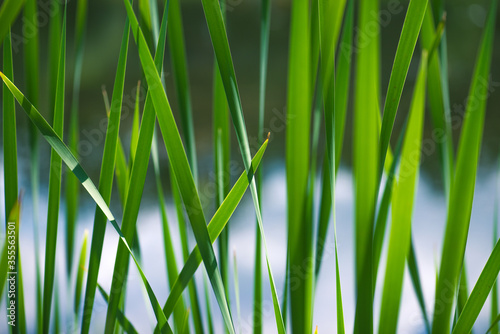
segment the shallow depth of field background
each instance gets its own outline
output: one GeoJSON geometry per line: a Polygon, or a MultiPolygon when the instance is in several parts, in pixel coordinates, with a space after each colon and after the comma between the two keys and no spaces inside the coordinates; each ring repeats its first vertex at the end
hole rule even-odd
{"type": "MultiPolygon", "coordinates": [[[[263,210],[265,230],[278,291],[282,291],[286,252],[286,182],[284,162],[285,152],[286,90],[290,1],[272,0],[272,10],[265,128],[271,130],[271,140],[264,159],[263,210]]],[[[120,44],[126,13],[120,0],[90,1],[80,99],[80,117],[81,163],[95,183],[98,179],[105,134],[106,116],[101,91],[103,84],[111,95],[120,44]]],[[[181,1],[190,78],[200,179],[200,196],[204,198],[207,216],[211,216],[214,210],[212,126],[212,99],[213,51],[200,0],[181,1]]],[[[466,256],[469,283],[475,282],[493,246],[492,227],[495,190],[498,185],[496,173],[500,139],[500,66],[493,61],[487,112],[466,256]]],[[[413,234],[427,306],[433,305],[436,262],[440,255],[446,214],[438,156],[431,132],[430,119],[426,116],[421,171],[414,213],[413,234]]],[[[256,0],[228,0],[227,28],[251,146],[253,138],[257,138],[258,103],[259,21],[260,2],[256,0]]],[[[477,49],[489,1],[454,0],[447,4],[447,29],[452,115],[459,108],[464,108],[477,49]]],[[[341,274],[347,331],[351,331],[354,308],[353,188],[351,170],[352,114],[349,103],[343,154],[336,187],[338,237],[341,274]]],[[[251,327],[253,282],[255,219],[250,196],[246,195],[231,221],[230,251],[237,254],[242,309],[241,328],[245,334],[251,327]]],[[[168,293],[164,258],[153,256],[162,246],[160,214],[157,204],[152,164],[144,191],[138,223],[145,273],[162,302],[168,293]]],[[[34,330],[34,249],[32,240],[29,177],[28,118],[17,108],[20,188],[25,192],[21,222],[21,239],[28,326],[30,332],[34,330]]],[[[318,325],[321,333],[335,332],[335,317],[333,236],[330,232],[316,296],[314,325],[318,325]]],[[[382,87],[384,96],[407,5],[407,1],[401,1],[401,11],[382,22],[382,87]]],[[[145,298],[136,268],[131,266],[129,280],[138,284],[128,284],[126,314],[140,332],[150,332],[149,319],[155,319],[145,298]]],[[[414,293],[406,276],[398,332],[405,333],[423,333],[421,316],[414,293]]],[[[41,234],[39,238],[42,250],[45,242],[47,190],[50,146],[41,139],[41,184],[39,221],[41,234]]],[[[99,281],[107,290],[110,286],[118,236],[109,228],[106,234],[99,281]]],[[[130,42],[124,104],[126,109],[128,95],[132,102],[141,72],[135,44],[130,42]]],[[[83,230],[92,228],[95,205],[88,195],[82,192],[76,242],[80,244],[83,230]]],[[[266,333],[276,332],[269,285],[264,282],[264,329],[266,333]]],[[[416,51],[408,76],[400,107],[400,113],[406,114],[416,73],[419,56],[416,51]]],[[[13,45],[16,85],[24,87],[21,45],[13,39],[13,45]]],[[[97,294],[92,319],[92,328],[103,328],[106,304],[97,294]]],[[[167,91],[174,113],[178,111],[172,78],[168,74],[172,67],[167,51],[165,64],[167,91]]],[[[68,21],[68,83],[72,83],[74,22],[68,21]]],[[[232,162],[239,172],[231,176],[234,180],[244,168],[233,131],[232,162]]],[[[167,189],[167,203],[173,236],[178,235],[175,216],[170,194],[167,189]]],[[[477,328],[486,331],[489,308],[488,301],[480,316],[477,328]]],[[[124,112],[121,135],[126,137],[132,121],[132,114],[124,112]]],[[[40,113],[48,117],[46,87],[42,84],[40,113]]],[[[58,245],[58,273],[64,273],[63,238],[58,245]]],[[[222,332],[222,321],[214,298],[213,312],[217,332],[222,332]]],[[[498,23],[493,60],[500,56],[500,27],[498,23]]],[[[121,212],[116,190],[110,203],[115,212],[121,212]]],[[[64,236],[64,204],[62,201],[59,235],[64,236]]],[[[66,111],[71,102],[71,84],[67,84],[66,93],[66,111]]],[[[41,27],[42,51],[47,38],[47,28],[41,27]]],[[[74,17],[75,1],[69,1],[68,17],[74,17]]],[[[161,144],[160,154],[166,167],[166,154],[161,144]]],[[[21,25],[17,22],[12,33],[19,33],[21,25]]],[[[202,285],[203,279],[199,269],[197,283],[202,285]]],[[[395,134],[399,132],[398,122],[403,117],[397,117],[395,134]]],[[[381,10],[387,7],[386,1],[381,3],[381,10]]],[[[454,138],[458,138],[459,131],[454,130],[454,138]]],[[[234,304],[234,288],[230,299],[234,304]]],[[[379,299],[379,290],[375,298],[376,304],[379,299]]],[[[63,322],[68,328],[74,324],[63,322]]],[[[46,80],[42,69],[41,80],[46,80]]],[[[38,255],[43,263],[43,252],[38,255]]],[[[61,298],[63,311],[65,299],[61,298]]]]}

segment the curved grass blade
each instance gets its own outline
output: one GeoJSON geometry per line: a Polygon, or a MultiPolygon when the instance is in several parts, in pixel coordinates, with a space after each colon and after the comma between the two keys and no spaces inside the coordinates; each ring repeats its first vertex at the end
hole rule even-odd
{"type": "Polygon", "coordinates": [[[491,6],[481,42],[480,48],[473,75],[459,144],[455,174],[451,190],[446,229],[436,293],[434,310],[439,309],[443,312],[434,312],[433,327],[433,333],[442,333],[449,332],[451,314],[453,305],[453,301],[446,297],[449,291],[455,291],[463,261],[470,220],[478,161],[486,103],[486,98],[488,94],[488,85],[482,82],[487,79],[490,72],[497,1],[493,0],[491,6]]]}
{"type": "MultiPolygon", "coordinates": [[[[250,148],[240,100],[238,88],[225,27],[220,6],[217,0],[202,0],[202,3],[205,15],[222,80],[228,101],[228,104],[244,164],[249,176],[253,179],[253,171],[251,169],[251,159],[250,148]]],[[[264,248],[269,279],[270,283],[274,309],[279,334],[284,333],[284,327],[278,297],[270,264],[269,259],[262,220],[256,185],[255,180],[250,181],[250,187],[255,210],[264,248]]]]}
{"type": "Polygon", "coordinates": [[[472,329],[472,327],[476,321],[479,314],[484,305],[489,294],[497,278],[500,271],[500,242],[497,242],[473,289],[468,299],[452,332],[453,334],[464,333],[469,333],[472,329]]]}
{"type": "Polygon", "coordinates": [[[428,0],[410,0],[409,6],[406,15],[396,53],[388,87],[384,108],[380,138],[380,166],[383,166],[385,161],[393,126],[407,74],[411,60],[422,24],[426,10],[428,0]]]}
{"type": "MultiPolygon", "coordinates": [[[[248,175],[245,170],[236,182],[228,195],[222,204],[212,218],[208,226],[209,235],[212,243],[216,240],[219,235],[224,228],[240,201],[249,185],[248,175]]],[[[169,316],[172,312],[183,291],[192,278],[202,261],[201,254],[197,245],[190,254],[186,261],[184,266],[180,273],[178,278],[172,288],[163,309],[166,316],[169,316]]],[[[252,169],[256,171],[261,161],[269,140],[266,140],[254,157],[252,161],[252,169]]]]}
{"type": "MultiPolygon", "coordinates": [[[[43,292],[43,333],[48,333],[50,325],[52,300],[54,287],[55,273],[55,262],[57,238],[58,222],[61,187],[61,179],[62,161],[61,157],[53,147],[51,153],[50,165],[49,186],[47,217],[47,228],[45,254],[44,289],[43,292]]],[[[57,74],[57,82],[54,101],[53,124],[53,128],[57,136],[62,137],[64,124],[64,105],[65,83],[66,49],[66,8],[65,6],[59,50],[59,58],[57,74]]]]}
{"type": "Polygon", "coordinates": [[[425,94],[427,78],[427,51],[423,50],[421,59],[419,71],[410,108],[410,113],[402,149],[398,179],[393,191],[392,220],[391,231],[389,240],[387,262],[382,298],[379,328],[379,333],[396,333],[402,291],[405,263],[411,244],[411,226],[414,200],[418,176],[425,105],[425,94]]]}
{"type": "Polygon", "coordinates": [[[0,9],[0,41],[4,41],[4,39],[9,33],[11,27],[17,16],[24,4],[24,0],[4,0],[0,9]]]}
{"type": "MultiPolygon", "coordinates": [[[[69,146],[76,158],[78,158],[79,128],[78,123],[80,85],[83,61],[84,41],[87,12],[87,0],[78,0],[77,5],[75,36],[75,49],[76,55],[73,82],[73,92],[70,118],[69,139],[69,146]]],[[[77,222],[79,195],[79,183],[77,178],[69,172],[66,179],[66,248],[67,272],[69,277],[71,272],[73,260],[75,232],[75,226],[77,222]]]]}
{"type": "Polygon", "coordinates": [[[219,270],[214,266],[217,262],[215,256],[209,237],[205,219],[199,197],[183,146],[180,137],[168,100],[157,71],[155,68],[151,55],[146,47],[146,42],[139,26],[131,5],[126,1],[124,1],[128,16],[130,20],[135,41],[138,46],[140,59],[146,77],[164,141],[169,157],[172,162],[173,171],[179,185],[180,192],[188,214],[198,246],[200,246],[201,251],[207,271],[225,322],[231,334],[234,332],[232,321],[219,270]]]}
{"type": "MultiPolygon", "coordinates": [[[[105,214],[108,219],[119,236],[121,241],[125,244],[130,255],[134,261],[148,293],[149,298],[156,315],[160,318],[161,308],[155,295],[135,256],[134,256],[115,219],[109,208],[94,184],[69,149],[33,105],[26,98],[13,83],[0,71],[0,76],[18,102],[23,108],[31,121],[35,123],[42,134],[47,141],[56,151],[61,157],[66,164],[78,178],[82,184],[94,201],[105,214]]],[[[171,333],[170,327],[165,326],[169,332],[171,333]]]]}

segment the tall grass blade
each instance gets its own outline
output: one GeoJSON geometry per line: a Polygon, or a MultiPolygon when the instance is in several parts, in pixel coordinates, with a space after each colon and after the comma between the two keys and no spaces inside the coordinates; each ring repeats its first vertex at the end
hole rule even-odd
{"type": "MultiPolygon", "coordinates": [[[[45,250],[45,261],[43,303],[43,333],[48,333],[50,325],[52,300],[53,294],[55,275],[55,264],[58,224],[59,209],[61,188],[61,181],[62,159],[55,149],[51,149],[49,184],[46,243],[45,250]]],[[[64,13],[59,51],[59,58],[57,74],[57,82],[54,101],[53,126],[56,135],[62,138],[64,123],[64,105],[65,83],[66,49],[66,8],[64,13]]]]}
{"type": "MultiPolygon", "coordinates": [[[[497,323],[493,323],[495,318],[499,312],[498,299],[498,278],[497,278],[492,288],[491,299],[491,303],[490,320],[493,325],[491,329],[494,333],[498,332],[499,327],[497,323]]],[[[497,182],[497,186],[495,190],[494,216],[493,219],[493,244],[495,244],[499,238],[498,235],[498,210],[499,190],[500,183],[497,182]]],[[[497,179],[500,180],[500,170],[497,168],[497,179]]]]}
{"type": "Polygon", "coordinates": [[[425,326],[427,333],[431,333],[431,328],[426,308],[425,303],[421,281],[417,263],[416,254],[414,248],[413,241],[412,239],[408,255],[408,267],[411,279],[422,314],[425,326]]]}
{"type": "Polygon", "coordinates": [[[425,105],[425,93],[427,77],[427,51],[423,50],[421,59],[419,72],[416,83],[410,108],[408,124],[402,149],[398,179],[393,191],[392,220],[391,230],[388,248],[388,254],[381,306],[379,328],[379,333],[396,333],[402,291],[405,263],[411,244],[411,226],[414,200],[418,176],[425,105]]]}
{"type": "Polygon", "coordinates": [[[409,5],[402,30],[392,69],[384,107],[380,139],[380,166],[383,166],[384,164],[393,126],[402,92],[409,67],[425,14],[428,0],[410,0],[409,5]]]}
{"type": "Polygon", "coordinates": [[[235,298],[237,313],[237,326],[238,330],[241,324],[241,316],[240,297],[239,276],[238,272],[237,261],[236,252],[234,252],[233,260],[234,280],[235,298]]]}
{"type": "MultiPolygon", "coordinates": [[[[76,54],[74,75],[73,80],[73,90],[69,131],[69,146],[76,158],[78,158],[79,128],[78,124],[80,84],[83,62],[84,40],[86,23],[87,9],[87,0],[79,0],[77,3],[77,8],[75,28],[75,50],[76,54]]],[[[66,182],[66,261],[68,277],[70,275],[72,268],[74,248],[75,230],[78,214],[79,188],[79,180],[72,174],[68,172],[66,182]]]]}
{"type": "MultiPolygon", "coordinates": [[[[119,309],[117,317],[118,321],[125,333],[131,334],[135,334],[138,333],[137,331],[132,324],[120,310],[119,309]]],[[[109,296],[99,283],[97,287],[103,298],[107,303],[109,300],[109,296]]]]}
{"type": "Polygon", "coordinates": [[[449,331],[453,301],[445,297],[450,290],[455,291],[463,261],[469,226],[473,199],[476,175],[485,111],[488,86],[484,84],[490,72],[497,1],[493,0],[483,34],[471,84],[459,145],[455,170],[455,174],[451,190],[446,229],[435,299],[433,326],[433,333],[444,333],[449,331]]]}
{"type": "Polygon", "coordinates": [[[373,333],[373,321],[372,288],[373,284],[372,251],[375,209],[375,196],[377,189],[378,149],[378,109],[380,84],[379,79],[380,56],[379,52],[380,26],[373,25],[371,13],[378,11],[379,2],[375,0],[361,0],[359,4],[358,17],[358,29],[366,32],[369,26],[374,35],[367,42],[364,48],[360,48],[357,54],[357,60],[355,80],[353,144],[353,166],[355,197],[355,232],[356,294],[356,305],[354,333],[373,333]]]}
{"type": "Polygon", "coordinates": [[[205,274],[203,274],[204,292],[205,301],[206,309],[207,323],[208,333],[210,334],[214,334],[214,327],[212,317],[211,306],[211,302],[208,287],[207,279],[205,274]]]}
{"type": "Polygon", "coordinates": [[[86,268],[87,246],[88,234],[88,230],[85,230],[81,247],[80,252],[78,264],[76,280],[75,289],[74,308],[75,318],[77,318],[80,312],[81,303],[81,299],[83,286],[84,273],[86,268]]]}
{"type": "MultiPolygon", "coordinates": [[[[209,235],[212,243],[216,240],[226,225],[229,219],[235,210],[249,185],[248,175],[245,170],[236,182],[228,195],[222,204],[212,218],[208,226],[209,235]]],[[[177,280],[171,289],[170,293],[163,309],[166,316],[169,316],[172,312],[183,291],[191,280],[202,260],[199,248],[197,245],[186,260],[177,280]]],[[[254,157],[252,161],[253,170],[257,170],[260,162],[267,147],[268,141],[266,140],[254,157]]]]}
{"type": "MultiPolygon", "coordinates": [[[[253,177],[253,172],[251,169],[251,159],[250,148],[244,120],[238,88],[225,27],[220,6],[217,0],[202,0],[203,7],[212,42],[225,91],[236,134],[243,160],[244,165],[248,175],[253,177]]],[[[284,333],[284,327],[277,294],[268,254],[257,191],[255,180],[250,181],[250,188],[265,253],[269,279],[270,283],[274,309],[279,334],[284,333]]]]}

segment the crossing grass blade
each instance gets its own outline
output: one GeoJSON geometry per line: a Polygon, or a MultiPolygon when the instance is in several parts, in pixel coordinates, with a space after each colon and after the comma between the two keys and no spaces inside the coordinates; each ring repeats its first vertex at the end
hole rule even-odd
{"type": "Polygon", "coordinates": [[[380,139],[380,166],[384,165],[386,154],[388,148],[393,126],[407,74],[412,57],[426,11],[428,0],[411,0],[407,11],[395,57],[393,66],[387,91],[386,100],[384,107],[380,139]]]}
{"type": "Polygon", "coordinates": [[[179,188],[197,243],[200,248],[206,268],[226,325],[231,333],[235,333],[229,308],[225,294],[219,270],[214,266],[217,262],[209,237],[207,227],[200,200],[175,121],[165,92],[161,83],[160,77],[154,65],[151,55],[146,47],[146,42],[139,26],[131,5],[127,1],[123,1],[134,33],[134,38],[138,46],[141,63],[146,77],[164,141],[173,168],[173,172],[178,182],[179,188]]]}
{"type": "Polygon", "coordinates": [[[497,278],[500,271],[500,242],[497,242],[473,289],[468,299],[452,332],[453,334],[464,333],[469,333],[472,329],[472,327],[476,321],[479,314],[484,305],[489,294],[497,278]]]}
{"type": "Polygon", "coordinates": [[[245,168],[252,180],[250,183],[250,188],[264,249],[273,302],[274,311],[278,330],[280,334],[284,332],[284,327],[280,307],[268,254],[256,185],[251,168],[251,160],[250,147],[246,130],[238,88],[224,22],[220,5],[217,0],[202,0],[202,3],[208,27],[225,91],[240,150],[245,168]]]}
{"type": "MultiPolygon", "coordinates": [[[[152,148],[151,150],[158,196],[158,204],[160,208],[161,218],[162,223],[164,244],[168,283],[169,287],[172,287],[178,276],[178,270],[172,238],[170,231],[169,223],[165,206],[165,202],[161,180],[160,167],[158,155],[158,149],[155,139],[152,144],[152,148]]],[[[186,312],[186,308],[184,304],[184,301],[181,297],[174,310],[174,328],[177,332],[181,332],[182,327],[184,323],[184,317],[186,312]]]]}
{"type": "MultiPolygon", "coordinates": [[[[62,159],[55,149],[51,149],[48,202],[47,217],[47,228],[45,254],[44,288],[43,293],[43,333],[48,333],[49,331],[51,316],[51,310],[55,276],[55,264],[58,224],[59,209],[61,190],[61,181],[62,159]]],[[[57,75],[57,81],[54,100],[53,127],[57,136],[62,137],[64,124],[64,105],[65,83],[66,49],[66,8],[65,10],[63,20],[61,36],[59,47],[59,57],[57,75]]]]}
{"type": "MultiPolygon", "coordinates": [[[[120,310],[118,312],[117,319],[122,328],[125,333],[132,334],[137,334],[138,332],[137,331],[132,324],[120,310]]],[[[97,287],[103,298],[107,303],[109,300],[109,296],[99,283],[97,287]]]]}
{"type": "MultiPolygon", "coordinates": [[[[224,201],[212,218],[208,226],[209,235],[212,243],[216,240],[226,225],[229,219],[235,210],[249,185],[248,175],[245,170],[236,182],[224,201]]],[[[191,280],[202,260],[199,248],[196,245],[194,249],[189,255],[189,257],[185,260],[185,264],[171,290],[163,309],[166,316],[169,316],[172,312],[183,291],[191,280]]],[[[253,170],[257,170],[269,141],[267,139],[253,158],[252,163],[253,170]]]]}
{"type": "MultiPolygon", "coordinates": [[[[117,145],[119,133],[126,66],[128,50],[129,30],[129,23],[126,22],[121,44],[111,103],[110,108],[100,175],[99,190],[105,201],[107,206],[110,201],[117,154],[117,145]]],[[[82,319],[82,333],[88,333],[90,325],[98,275],[101,258],[107,218],[103,210],[96,206],[94,217],[94,225],[92,236],[89,265],[84,303],[84,315],[82,319]]]]}
{"type": "MultiPolygon", "coordinates": [[[[125,237],[129,243],[137,241],[137,219],[142,195],[144,187],[154,131],[155,118],[152,112],[153,104],[151,84],[149,89],[145,104],[145,110],[143,114],[143,119],[139,135],[138,143],[138,147],[130,175],[130,182],[127,190],[126,201],[123,212],[122,230],[125,237]]],[[[117,251],[113,273],[113,278],[106,317],[105,332],[110,334],[114,329],[120,304],[124,295],[127,279],[129,264],[129,260],[126,247],[122,244],[120,244],[117,251]]],[[[152,70],[156,73],[162,68],[164,53],[168,13],[168,2],[165,3],[164,10],[160,32],[159,41],[152,70]]],[[[160,325],[168,324],[164,314],[161,310],[155,309],[155,315],[160,325]]],[[[134,15],[134,22],[129,16],[128,21],[134,32],[138,27],[137,20],[134,15]]],[[[146,44],[142,44],[139,50],[143,47],[149,56],[150,54],[146,44]]],[[[163,91],[161,82],[158,82],[158,88],[163,91]]],[[[127,36],[126,40],[128,45],[128,23],[127,26],[127,36]]],[[[130,2],[125,1],[127,5],[132,6],[130,2]]]]}
{"type": "Polygon", "coordinates": [[[411,246],[411,226],[413,209],[419,166],[425,105],[425,94],[427,78],[427,51],[423,50],[420,62],[420,67],[411,103],[408,124],[402,149],[398,178],[393,191],[392,202],[392,222],[388,248],[387,263],[380,312],[379,333],[396,333],[402,290],[406,258],[411,246]]]}
{"type": "Polygon", "coordinates": [[[83,286],[84,273],[86,268],[87,246],[88,234],[88,230],[85,230],[82,243],[78,264],[76,280],[75,289],[74,305],[74,309],[75,317],[77,318],[79,314],[80,310],[81,298],[83,286]]]}
{"type": "MultiPolygon", "coordinates": [[[[10,80],[0,71],[0,76],[18,102],[23,108],[30,119],[37,127],[49,144],[55,150],[65,163],[78,178],[86,190],[95,202],[104,213],[119,236],[121,241],[125,244],[130,255],[134,261],[141,277],[142,282],[146,288],[150,301],[156,316],[161,319],[160,324],[167,320],[161,317],[161,308],[155,295],[135,256],[132,252],[110,209],[92,181],[74,156],[54,130],[47,122],[39,112],[10,80]]],[[[171,328],[165,324],[166,331],[171,333],[171,328]]]]}
{"type": "MultiPolygon", "coordinates": [[[[36,0],[27,0],[24,10],[24,18],[25,22],[33,27],[32,30],[31,38],[27,38],[24,47],[24,58],[26,77],[26,88],[27,98],[31,100],[34,105],[39,105],[40,67],[40,63],[39,58],[40,54],[39,50],[38,11],[36,0]]],[[[33,230],[35,254],[40,251],[39,242],[39,223],[38,219],[39,205],[39,144],[38,131],[35,125],[31,121],[29,123],[30,171],[30,179],[32,203],[33,221],[33,230]]],[[[36,326],[37,332],[42,332],[42,297],[40,263],[39,256],[35,256],[35,279],[36,326]]]]}
{"type": "Polygon", "coordinates": [[[0,9],[0,41],[4,41],[5,38],[9,33],[12,25],[23,6],[25,1],[23,0],[4,0],[0,9]]]}
{"type": "MultiPolygon", "coordinates": [[[[379,74],[380,63],[379,58],[380,29],[377,24],[374,28],[374,38],[370,39],[364,48],[361,48],[357,54],[357,60],[355,80],[353,144],[353,166],[355,197],[355,225],[356,301],[355,324],[354,333],[373,333],[373,321],[372,288],[373,284],[372,267],[372,255],[375,206],[375,195],[377,190],[378,150],[378,98],[380,89],[379,74]]],[[[366,30],[372,21],[370,13],[378,11],[379,3],[373,0],[363,0],[359,2],[358,19],[358,27],[361,31],[366,30]]]]}
{"type": "Polygon", "coordinates": [[[212,317],[211,306],[211,302],[208,287],[207,279],[205,274],[203,274],[204,292],[205,301],[206,309],[207,323],[208,333],[210,334],[214,334],[214,327],[212,317]]]}
{"type": "MultiPolygon", "coordinates": [[[[78,158],[79,128],[79,103],[80,85],[83,62],[84,40],[86,23],[87,9],[87,0],[79,0],[77,3],[77,8],[75,28],[75,51],[76,55],[73,82],[73,86],[69,133],[69,146],[76,158],[78,158]]],[[[72,174],[68,172],[66,180],[66,240],[66,261],[68,277],[70,275],[72,268],[74,248],[75,230],[78,214],[79,190],[79,183],[77,178],[72,174]]]]}
{"type": "Polygon", "coordinates": [[[434,312],[433,333],[443,333],[449,331],[453,301],[444,297],[447,291],[455,291],[463,261],[470,220],[480,146],[485,112],[487,91],[489,87],[480,82],[487,79],[490,72],[497,1],[493,0],[483,34],[470,88],[468,101],[464,117],[461,136],[459,142],[455,174],[451,190],[446,228],[440,268],[438,278],[434,308],[435,310],[439,308],[443,312],[434,312]]]}
{"type": "Polygon", "coordinates": [[[181,9],[179,0],[170,0],[169,16],[168,21],[168,40],[172,64],[172,69],[181,118],[181,124],[184,136],[186,151],[195,182],[198,185],[198,176],[197,159],[195,141],[195,135],[192,116],[192,109],[190,88],[186,54],[185,47],[181,9]]]}

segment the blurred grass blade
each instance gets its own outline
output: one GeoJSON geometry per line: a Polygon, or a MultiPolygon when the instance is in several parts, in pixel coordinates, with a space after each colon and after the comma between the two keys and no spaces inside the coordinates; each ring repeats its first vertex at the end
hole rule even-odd
{"type": "Polygon", "coordinates": [[[212,42],[225,90],[229,108],[243,160],[244,165],[248,174],[252,179],[250,183],[250,188],[265,253],[269,279],[273,301],[274,311],[279,334],[284,333],[284,327],[277,294],[268,254],[256,185],[251,168],[251,158],[250,147],[246,130],[238,88],[225,27],[223,19],[220,5],[217,0],[202,0],[203,7],[212,42]]]}
{"type": "MultiPolygon", "coordinates": [[[[131,334],[135,334],[138,333],[137,331],[132,324],[120,310],[119,309],[117,317],[118,321],[125,333],[131,334]]],[[[100,284],[97,284],[97,287],[103,298],[107,303],[109,301],[109,297],[105,290],[104,290],[100,284]]]]}
{"type": "MultiPolygon", "coordinates": [[[[208,226],[211,242],[213,243],[217,238],[226,225],[231,216],[239,203],[249,185],[248,174],[243,172],[222,204],[212,218],[208,226]]],[[[192,278],[202,261],[198,245],[194,249],[186,260],[183,268],[180,273],[178,278],[171,290],[164,307],[164,313],[168,317],[172,312],[183,291],[192,278]]],[[[252,161],[253,170],[257,170],[260,162],[267,147],[268,141],[266,140],[254,157],[252,161]]]]}
{"type": "Polygon", "coordinates": [[[434,312],[433,333],[444,333],[449,331],[453,302],[450,298],[445,297],[447,291],[455,291],[463,261],[469,226],[482,133],[488,88],[487,82],[490,72],[497,1],[492,0],[490,9],[481,41],[480,48],[473,75],[459,143],[455,173],[450,196],[446,229],[436,292],[435,310],[439,308],[443,312],[434,312]]]}
{"type": "Polygon", "coordinates": [[[493,0],[491,6],[483,33],[478,56],[474,70],[458,148],[457,160],[448,209],[448,216],[437,286],[434,310],[438,308],[443,312],[435,312],[432,331],[436,333],[449,332],[450,318],[454,301],[444,297],[447,291],[455,291],[463,261],[469,227],[476,176],[486,105],[486,99],[488,95],[488,85],[483,83],[488,79],[490,72],[497,1],[493,0]]]}
{"type": "MultiPolygon", "coordinates": [[[[87,12],[87,0],[78,0],[77,5],[75,36],[75,50],[76,54],[75,65],[73,80],[73,90],[70,120],[69,135],[69,146],[76,158],[78,159],[79,129],[79,103],[80,85],[83,62],[84,41],[87,12]]],[[[66,182],[66,250],[67,272],[69,277],[72,269],[74,247],[75,231],[78,215],[79,189],[79,183],[77,178],[72,174],[68,172],[66,182]]]]}
{"type": "MultiPolygon", "coordinates": [[[[493,286],[491,296],[491,303],[490,320],[492,324],[491,331],[494,333],[498,332],[499,327],[497,323],[494,323],[495,318],[499,312],[498,299],[498,277],[493,286]]],[[[498,235],[498,206],[500,186],[500,170],[498,167],[496,175],[497,177],[497,182],[495,190],[494,214],[493,221],[493,244],[495,244],[499,238],[498,235]]],[[[498,165],[500,168],[500,159],[498,165]]]]}
{"type": "Polygon", "coordinates": [[[78,265],[77,272],[75,289],[74,308],[75,317],[77,318],[80,311],[81,298],[83,285],[84,274],[86,266],[87,249],[88,231],[89,230],[85,230],[81,247],[78,265]]]}
{"type": "Polygon", "coordinates": [[[4,0],[0,8],[0,41],[4,41],[5,37],[9,34],[11,28],[17,16],[24,4],[25,0],[4,0]]]}
{"type": "Polygon", "coordinates": [[[197,243],[200,247],[206,268],[226,325],[231,333],[235,333],[219,270],[213,265],[217,263],[210,240],[200,200],[174,118],[165,92],[161,83],[160,77],[154,65],[151,55],[146,47],[146,42],[139,26],[131,5],[125,0],[124,3],[130,20],[135,41],[138,46],[140,59],[148,84],[167,152],[172,163],[173,171],[178,182],[181,195],[186,208],[197,243]]]}
{"type": "Polygon", "coordinates": [[[393,126],[407,74],[425,14],[428,0],[410,0],[409,6],[406,15],[395,57],[393,66],[390,77],[383,114],[382,124],[380,136],[380,166],[384,165],[386,154],[388,148],[393,126]]]}
{"type": "Polygon", "coordinates": [[[379,70],[380,66],[380,52],[379,48],[380,38],[380,28],[378,24],[374,25],[371,13],[378,12],[379,0],[361,0],[359,4],[358,17],[358,30],[363,31],[371,30],[375,36],[368,40],[364,48],[360,48],[357,54],[357,62],[355,80],[353,139],[353,168],[355,196],[355,242],[356,304],[354,333],[368,334],[373,332],[373,315],[372,288],[373,284],[372,267],[372,240],[373,236],[377,186],[378,152],[379,131],[378,122],[379,113],[378,109],[380,86],[379,70]]]}
{"type": "Polygon", "coordinates": [[[121,241],[126,245],[129,253],[137,267],[143,283],[147,290],[150,301],[156,314],[160,316],[161,312],[161,308],[151,287],[140,266],[132,252],[115,219],[109,208],[94,184],[69,149],[37,110],[25,97],[13,83],[0,71],[0,76],[18,102],[23,108],[29,117],[36,125],[44,137],[51,146],[61,157],[66,164],[78,178],[82,184],[94,201],[105,214],[108,219],[119,236],[121,241]]]}
{"type": "Polygon", "coordinates": [[[237,262],[236,252],[234,252],[233,260],[234,280],[235,298],[237,313],[237,324],[238,332],[240,332],[241,320],[240,298],[240,293],[238,273],[237,262]]]}
{"type": "Polygon", "coordinates": [[[425,104],[425,94],[427,78],[427,51],[423,50],[420,62],[420,67],[412,99],[409,118],[402,149],[398,178],[393,190],[392,221],[388,249],[387,261],[381,305],[379,328],[379,333],[396,333],[403,283],[405,264],[411,245],[411,226],[414,201],[417,185],[423,127],[425,104]]]}
{"type": "Polygon", "coordinates": [[[500,271],[500,242],[497,242],[473,289],[467,301],[453,330],[452,334],[465,333],[469,333],[472,329],[472,327],[476,321],[479,314],[484,305],[489,294],[497,278],[500,271]]]}
{"type": "Polygon", "coordinates": [[[412,239],[408,255],[408,268],[412,282],[416,295],[422,314],[425,326],[426,332],[431,334],[431,328],[427,313],[427,309],[426,309],[424,296],[418,268],[418,263],[416,257],[415,249],[414,248],[413,241],[412,239]]]}
{"type": "MultiPolygon", "coordinates": [[[[54,289],[56,251],[58,224],[59,208],[61,192],[61,179],[62,161],[61,157],[53,147],[51,151],[49,182],[48,204],[47,215],[47,230],[45,248],[45,261],[43,303],[43,332],[48,334],[50,326],[52,301],[54,289]]],[[[65,71],[66,61],[66,8],[65,6],[59,50],[59,58],[57,74],[57,82],[54,101],[53,126],[56,135],[62,138],[63,134],[64,120],[65,71]]]]}

